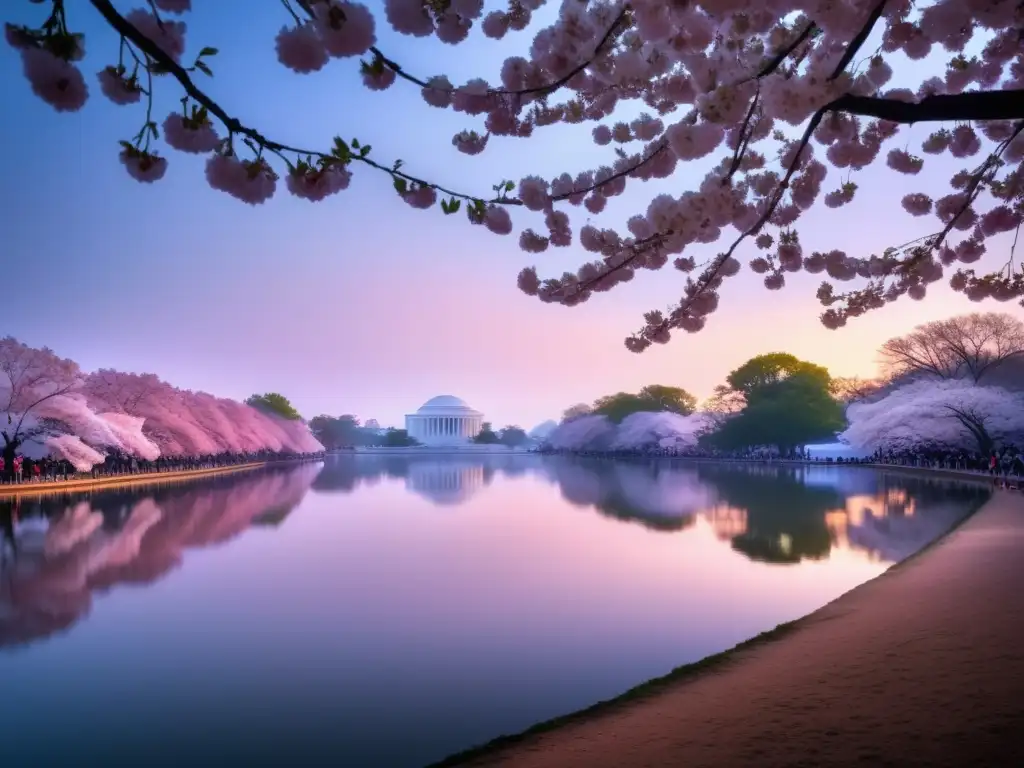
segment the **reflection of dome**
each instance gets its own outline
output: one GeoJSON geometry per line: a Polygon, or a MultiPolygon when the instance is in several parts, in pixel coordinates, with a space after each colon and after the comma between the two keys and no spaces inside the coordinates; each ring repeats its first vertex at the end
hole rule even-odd
{"type": "Polygon", "coordinates": [[[427,445],[454,445],[466,443],[481,431],[483,424],[483,414],[475,410],[460,398],[449,395],[442,395],[431,398],[414,413],[405,417],[406,430],[410,436],[427,445]]]}
{"type": "Polygon", "coordinates": [[[465,502],[485,485],[484,466],[480,464],[457,464],[450,461],[422,462],[417,461],[410,464],[406,482],[409,489],[439,505],[457,505],[465,502]]]}

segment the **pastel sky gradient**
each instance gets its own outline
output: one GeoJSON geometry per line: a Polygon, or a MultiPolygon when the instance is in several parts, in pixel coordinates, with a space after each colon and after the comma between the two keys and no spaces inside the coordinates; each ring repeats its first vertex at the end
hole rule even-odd
{"type": "MultiPolygon", "coordinates": [[[[818,323],[817,276],[799,275],[782,292],[769,293],[748,269],[725,285],[721,309],[701,335],[682,335],[639,356],[627,352],[621,340],[641,325],[643,311],[668,307],[681,294],[684,277],[671,270],[646,274],[575,309],[540,304],[514,287],[517,271],[534,262],[546,276],[574,270],[587,258],[579,246],[534,256],[520,252],[515,237],[500,238],[466,224],[464,216],[413,210],[397,199],[386,176],[359,168],[349,190],[322,204],[309,204],[283,192],[266,205],[252,208],[206,186],[202,160],[169,150],[170,168],[162,183],[144,186],[129,178],[117,160],[117,140],[134,136],[144,118],[144,107],[114,107],[101,96],[93,74],[117,58],[118,40],[84,0],[67,0],[69,25],[86,34],[90,101],[79,114],[58,114],[32,94],[15,51],[0,45],[0,90],[5,116],[0,128],[6,163],[0,179],[0,262],[8,281],[0,332],[75,359],[87,370],[102,367],[154,372],[176,385],[241,399],[255,391],[281,391],[306,415],[352,413],[393,425],[434,394],[458,394],[499,424],[517,423],[529,428],[573,403],[653,383],[683,386],[702,398],[733,368],[755,354],[783,350],[824,365],[839,375],[873,376],[879,343],[922,322],[979,308],[941,286],[923,303],[903,301],[831,333],[818,323]]],[[[370,144],[380,163],[404,159],[407,172],[481,196],[502,179],[580,171],[606,162],[611,149],[592,145],[588,129],[559,126],[540,129],[531,141],[497,139],[476,159],[459,154],[450,136],[481,121],[426,106],[415,88],[401,81],[383,94],[362,87],[355,60],[334,61],[321,73],[299,77],[277,63],[272,38],[289,17],[276,1],[197,0],[189,17],[187,60],[205,44],[221,49],[201,85],[231,113],[283,143],[325,149],[336,133],[370,144]]],[[[838,212],[815,208],[800,229],[805,251],[841,248],[860,256],[927,234],[930,223],[908,218],[897,203],[905,192],[945,188],[955,166],[933,161],[918,178],[896,177],[881,167],[858,175],[858,200],[838,212]]],[[[513,34],[497,45],[476,32],[459,48],[398,36],[378,24],[378,45],[413,72],[428,76],[444,72],[457,84],[477,75],[495,80],[502,59],[527,50],[532,34],[513,34]]],[[[695,163],[669,181],[634,186],[601,216],[617,226],[660,191],[680,192],[699,183],[709,164],[695,163]]],[[[3,3],[4,21],[39,24],[47,8],[24,1],[3,3]]],[[[160,123],[181,97],[175,82],[159,80],[153,117],[160,123]]],[[[985,306],[1024,316],[1024,309],[1011,304],[985,306]]],[[[922,125],[908,135],[916,143],[930,131],[922,125]]],[[[583,223],[582,209],[572,209],[575,230],[583,223]]],[[[710,258],[714,245],[692,253],[710,258]]],[[[142,1],[117,4],[126,11],[142,1]]]]}

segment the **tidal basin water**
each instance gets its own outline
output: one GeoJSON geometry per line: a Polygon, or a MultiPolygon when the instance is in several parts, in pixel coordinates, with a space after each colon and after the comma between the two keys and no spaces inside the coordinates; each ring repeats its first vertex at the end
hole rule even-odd
{"type": "Polygon", "coordinates": [[[480,457],[355,455],[191,483],[14,502],[0,498],[4,545],[0,589],[0,749],[4,766],[85,765],[324,765],[366,768],[418,768],[456,751],[596,702],[818,608],[940,536],[987,500],[986,489],[862,468],[586,461],[523,455],[480,457]]]}

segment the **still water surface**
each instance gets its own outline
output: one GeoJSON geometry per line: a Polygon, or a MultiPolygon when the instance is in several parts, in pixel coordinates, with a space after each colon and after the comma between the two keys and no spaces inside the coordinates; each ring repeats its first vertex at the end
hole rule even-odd
{"type": "Polygon", "coordinates": [[[12,502],[0,499],[4,536],[0,602],[0,748],[4,766],[72,765],[285,764],[417,768],[455,751],[595,702],[807,613],[878,574],[948,530],[988,498],[984,489],[857,468],[583,461],[520,455],[464,458],[360,455],[179,485],[12,502]]]}

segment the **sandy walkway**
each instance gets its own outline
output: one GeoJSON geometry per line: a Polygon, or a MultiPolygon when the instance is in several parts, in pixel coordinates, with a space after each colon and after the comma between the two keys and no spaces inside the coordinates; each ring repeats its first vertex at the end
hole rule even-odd
{"type": "Polygon", "coordinates": [[[670,685],[650,696],[604,710],[458,765],[521,768],[602,768],[838,766],[964,766],[993,767],[1024,765],[1024,496],[1001,491],[982,511],[933,549],[849,593],[800,622],[797,629],[778,640],[735,653],[735,661],[670,685]]]}
{"type": "Polygon", "coordinates": [[[10,496],[25,496],[80,492],[102,488],[136,485],[147,485],[186,480],[214,475],[220,475],[246,471],[265,466],[266,462],[253,462],[249,463],[193,470],[181,470],[161,472],[150,472],[131,475],[102,476],[94,478],[58,481],[30,482],[0,485],[0,498],[10,496]]]}

